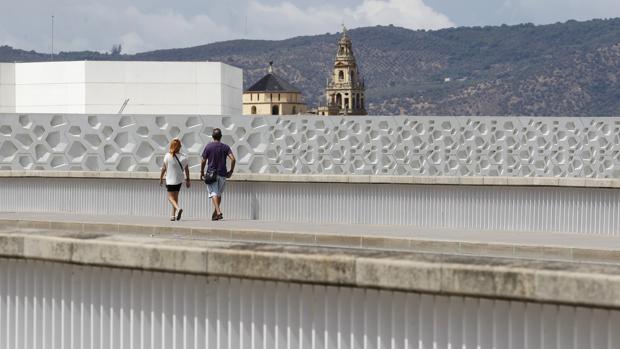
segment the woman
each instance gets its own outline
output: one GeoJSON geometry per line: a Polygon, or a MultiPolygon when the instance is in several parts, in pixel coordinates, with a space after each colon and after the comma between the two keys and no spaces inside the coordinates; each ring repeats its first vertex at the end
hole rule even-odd
{"type": "Polygon", "coordinates": [[[166,186],[168,194],[168,199],[172,206],[172,215],[170,221],[181,220],[183,209],[180,208],[178,202],[179,191],[185,178],[187,188],[190,188],[190,182],[188,162],[187,157],[179,152],[181,148],[181,143],[179,139],[175,138],[170,142],[169,151],[164,158],[160,176],[160,186],[162,186],[164,175],[166,176],[166,186]]]}

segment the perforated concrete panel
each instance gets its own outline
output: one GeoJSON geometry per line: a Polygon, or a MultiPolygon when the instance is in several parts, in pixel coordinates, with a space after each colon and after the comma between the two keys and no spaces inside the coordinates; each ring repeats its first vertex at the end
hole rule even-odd
{"type": "Polygon", "coordinates": [[[0,116],[0,169],[11,169],[158,171],[170,140],[179,136],[193,168],[199,165],[201,152],[215,126],[223,129],[223,141],[231,146],[238,159],[238,171],[248,173],[350,174],[422,175],[457,176],[620,177],[620,118],[484,117],[389,117],[375,116],[329,117],[307,116],[276,117],[216,116],[150,116],[5,114],[0,116]]]}

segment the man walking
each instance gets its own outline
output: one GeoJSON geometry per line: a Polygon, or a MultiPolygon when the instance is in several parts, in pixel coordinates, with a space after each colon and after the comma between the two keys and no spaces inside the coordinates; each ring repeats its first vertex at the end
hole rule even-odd
{"type": "Polygon", "coordinates": [[[216,179],[213,183],[207,184],[209,195],[214,206],[214,211],[211,219],[215,221],[223,219],[223,215],[220,208],[222,199],[222,195],[226,182],[226,178],[230,178],[234,171],[236,160],[229,146],[221,142],[222,134],[220,128],[214,128],[212,135],[213,142],[206,145],[202,154],[201,169],[201,180],[204,180],[205,174],[205,165],[208,163],[207,171],[216,173],[216,179]],[[227,169],[226,161],[228,157],[231,161],[231,167],[229,172],[227,169]]]}

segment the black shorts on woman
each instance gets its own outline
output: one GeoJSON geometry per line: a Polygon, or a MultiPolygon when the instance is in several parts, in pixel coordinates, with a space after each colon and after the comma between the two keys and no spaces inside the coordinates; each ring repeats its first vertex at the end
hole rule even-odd
{"type": "Polygon", "coordinates": [[[179,192],[181,188],[182,184],[183,183],[178,183],[180,184],[172,185],[166,185],[167,191],[168,192],[179,192]]]}

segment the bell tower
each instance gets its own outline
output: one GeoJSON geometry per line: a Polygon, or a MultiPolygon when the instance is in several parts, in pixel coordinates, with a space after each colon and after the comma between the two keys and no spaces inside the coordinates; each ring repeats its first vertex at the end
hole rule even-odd
{"type": "Polygon", "coordinates": [[[331,76],[328,80],[325,92],[327,106],[319,108],[319,115],[366,115],[365,102],[365,88],[364,81],[359,72],[355,57],[353,53],[352,44],[346,28],[343,25],[343,33],[338,43],[338,48],[331,76]]]}

